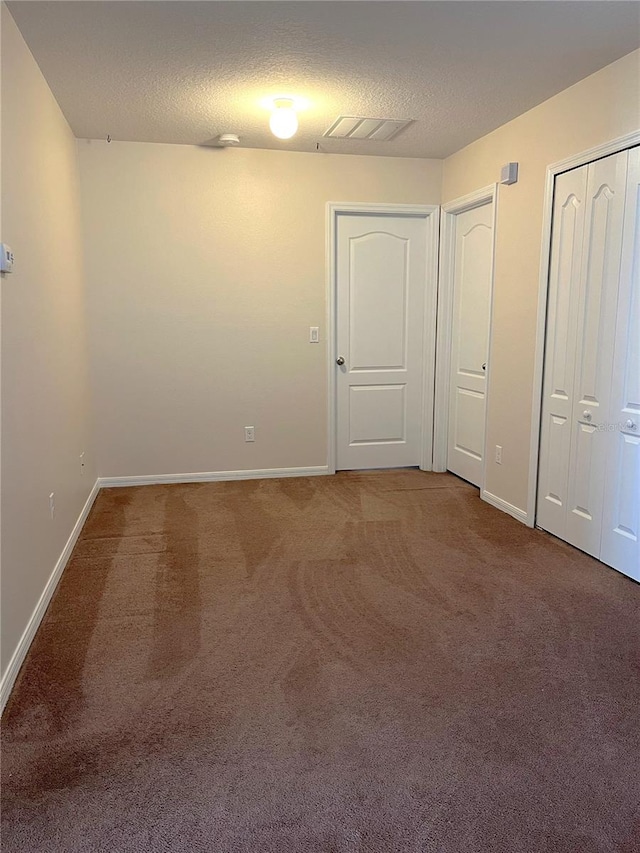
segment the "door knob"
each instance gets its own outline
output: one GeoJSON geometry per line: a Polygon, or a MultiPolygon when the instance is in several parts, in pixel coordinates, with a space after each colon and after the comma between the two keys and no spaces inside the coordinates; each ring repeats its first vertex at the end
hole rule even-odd
{"type": "Polygon", "coordinates": [[[345,364],[345,360],[344,357],[340,356],[338,358],[337,356],[336,363],[337,365],[341,366],[345,364]]]}
{"type": "Polygon", "coordinates": [[[487,364],[486,362],[482,364],[482,370],[485,371],[486,371],[487,364]]]}
{"type": "Polygon", "coordinates": [[[587,421],[591,421],[592,417],[592,413],[590,411],[586,410],[583,413],[583,419],[587,421]]]}
{"type": "Polygon", "coordinates": [[[629,419],[626,422],[626,428],[631,430],[635,430],[637,425],[636,424],[633,420],[629,419]]]}

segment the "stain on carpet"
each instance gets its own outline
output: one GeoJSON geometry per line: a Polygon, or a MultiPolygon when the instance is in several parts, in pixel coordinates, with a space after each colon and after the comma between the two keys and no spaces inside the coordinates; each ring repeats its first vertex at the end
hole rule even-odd
{"type": "Polygon", "coordinates": [[[406,471],[343,473],[330,477],[107,489],[100,493],[23,667],[2,719],[2,853],[330,853],[634,853],[639,850],[640,756],[640,586],[547,534],[527,528],[479,500],[476,490],[451,475],[406,471]]]}

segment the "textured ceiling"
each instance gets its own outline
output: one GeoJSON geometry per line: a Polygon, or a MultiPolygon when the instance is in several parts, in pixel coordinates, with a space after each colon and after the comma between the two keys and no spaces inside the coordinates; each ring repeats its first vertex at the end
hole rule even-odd
{"type": "Polygon", "coordinates": [[[637,2],[294,2],[146,2],[10,2],[9,7],[77,137],[156,142],[203,144],[225,131],[240,134],[242,146],[304,151],[321,151],[413,157],[444,157],[639,46],[640,6],[637,2]],[[390,142],[322,139],[322,135],[340,114],[416,120],[390,142]],[[276,140],[268,131],[268,111],[259,104],[266,96],[289,94],[308,100],[308,108],[300,113],[300,131],[291,141],[276,140]]]}

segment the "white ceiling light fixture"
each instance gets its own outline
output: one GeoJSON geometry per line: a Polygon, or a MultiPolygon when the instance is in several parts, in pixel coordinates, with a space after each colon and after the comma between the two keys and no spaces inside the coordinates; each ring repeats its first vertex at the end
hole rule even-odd
{"type": "Polygon", "coordinates": [[[298,128],[298,118],[293,99],[291,98],[276,98],[273,103],[273,110],[269,122],[272,133],[277,137],[284,140],[289,139],[294,136],[298,128]]]}

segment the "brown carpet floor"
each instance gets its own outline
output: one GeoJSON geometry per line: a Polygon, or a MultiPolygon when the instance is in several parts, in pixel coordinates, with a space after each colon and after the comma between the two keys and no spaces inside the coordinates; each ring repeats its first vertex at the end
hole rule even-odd
{"type": "Polygon", "coordinates": [[[211,851],[215,853],[419,853],[476,853],[480,851],[577,853],[640,851],[640,678],[640,586],[544,533],[531,530],[479,500],[475,489],[449,475],[402,471],[310,478],[114,489],[101,492],[24,666],[3,720],[2,853],[211,851]]]}

